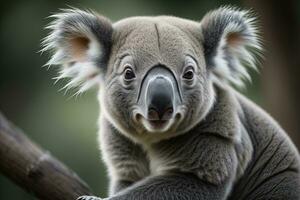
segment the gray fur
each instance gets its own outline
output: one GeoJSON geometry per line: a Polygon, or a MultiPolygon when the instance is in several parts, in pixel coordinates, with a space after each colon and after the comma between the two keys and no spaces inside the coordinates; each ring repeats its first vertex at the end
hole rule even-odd
{"type": "MultiPolygon", "coordinates": [[[[65,37],[58,34],[67,29],[73,34],[71,27],[76,31],[80,22],[82,28],[95,31],[89,32],[81,31],[81,37],[89,38],[89,49],[95,47],[91,53],[103,62],[92,62],[89,56],[85,57],[82,65],[69,66],[81,77],[96,71],[97,75],[92,77],[100,84],[99,95],[101,113],[99,123],[100,128],[99,137],[103,159],[107,166],[110,179],[110,188],[108,200],[159,199],[213,199],[217,200],[264,199],[300,199],[300,163],[299,154],[287,135],[271,117],[258,107],[233,89],[228,82],[240,84],[243,78],[248,76],[243,62],[254,65],[254,54],[249,48],[260,49],[255,27],[252,20],[246,12],[223,7],[206,15],[200,23],[170,16],[148,17],[133,17],[111,24],[104,18],[94,13],[87,13],[77,10],[72,10],[58,15],[52,26],[53,32],[46,41],[45,49],[54,49],[54,59],[49,63],[65,65],[70,61],[62,59],[55,63],[57,53],[67,54],[68,50],[61,45],[68,41],[65,37]],[[164,131],[153,132],[146,116],[136,117],[142,108],[137,104],[138,96],[144,92],[143,80],[151,69],[158,66],[164,66],[175,76],[178,92],[182,98],[179,105],[175,107],[179,114],[169,120],[164,131]],[[183,78],[186,68],[192,68],[194,76],[189,80],[183,78]],[[129,67],[134,74],[133,79],[125,80],[124,70],[129,67]],[[90,27],[98,27],[104,30],[97,30],[90,27]],[[90,63],[86,69],[85,63],[90,63]],[[99,39],[93,41],[94,36],[99,39]]],[[[69,72],[63,69],[60,78],[71,78],[72,83],[77,76],[67,76],[69,72]]],[[[79,199],[95,200],[100,198],[85,196],[79,199]]],[[[88,87],[82,83],[80,91],[85,91],[88,87]]],[[[80,56],[89,54],[80,49],[80,56]]],[[[80,79],[81,83],[90,79],[80,79]]]]}
{"type": "Polygon", "coordinates": [[[253,54],[259,54],[259,50],[261,50],[261,46],[254,18],[249,11],[241,11],[227,7],[224,7],[206,14],[202,21],[203,39],[204,53],[207,67],[209,67],[216,71],[216,73],[219,78],[227,80],[239,86],[243,85],[242,79],[251,79],[245,68],[245,64],[251,67],[255,68],[255,58],[253,54]],[[236,35],[236,40],[240,40],[243,45],[237,43],[235,44],[230,42],[227,38],[236,35]]]}

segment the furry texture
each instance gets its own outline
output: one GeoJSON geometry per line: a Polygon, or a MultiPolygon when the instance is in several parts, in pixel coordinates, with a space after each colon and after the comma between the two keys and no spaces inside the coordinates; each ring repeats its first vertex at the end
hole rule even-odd
{"type": "MultiPolygon", "coordinates": [[[[106,163],[110,163],[108,168],[112,171],[121,170],[113,176],[110,197],[105,199],[113,200],[126,199],[156,199],[163,200],[172,198],[177,199],[225,199],[231,200],[250,199],[287,199],[298,200],[300,189],[300,161],[298,152],[286,134],[270,116],[240,94],[231,89],[216,85],[218,92],[217,102],[212,111],[197,127],[185,134],[171,139],[162,141],[151,146],[146,149],[141,145],[134,143],[114,129],[105,129],[107,134],[103,134],[100,139],[106,163]],[[230,140],[235,134],[241,138],[235,141],[230,140]]],[[[86,198],[92,200],[96,197],[86,198]]]]}
{"type": "Polygon", "coordinates": [[[46,65],[50,66],[53,65],[60,65],[59,75],[54,79],[58,80],[66,78],[70,79],[70,81],[63,89],[67,90],[73,87],[79,87],[77,94],[85,91],[98,84],[101,80],[101,72],[104,73],[109,56],[111,44],[112,30],[112,26],[109,20],[93,12],[78,10],[80,9],[64,9],[62,13],[61,13],[50,16],[56,19],[46,28],[51,30],[49,36],[45,38],[42,44],[44,48],[40,51],[52,51],[53,55],[46,65]]]}
{"type": "MultiPolygon", "coordinates": [[[[207,14],[200,23],[194,21],[168,16],[126,18],[111,25],[108,20],[94,13],[77,10],[66,10],[61,14],[55,15],[56,20],[50,25],[52,31],[45,41],[45,50],[53,50],[54,54],[49,63],[63,65],[58,78],[71,78],[71,82],[66,87],[80,86],[79,93],[102,80],[99,95],[101,113],[99,122],[100,126],[99,136],[103,160],[107,164],[110,181],[110,194],[107,200],[157,200],[174,199],[201,200],[280,199],[298,200],[300,192],[300,161],[299,154],[287,135],[274,120],[263,111],[233,89],[228,82],[242,86],[242,79],[249,76],[246,70],[247,65],[253,66],[255,61],[253,51],[261,49],[253,20],[247,12],[224,7],[207,14]],[[151,69],[162,65],[169,70],[164,76],[172,76],[172,81],[168,82],[174,89],[170,94],[174,96],[181,94],[181,98],[176,105],[172,104],[173,114],[165,127],[163,122],[159,132],[149,131],[149,127],[144,125],[142,121],[147,121],[150,127],[152,122],[146,115],[142,115],[138,110],[149,109],[146,104],[138,104],[140,98],[145,102],[147,94],[147,78],[151,79],[151,69]],[[190,71],[188,81],[185,77],[186,71],[190,71]],[[129,81],[126,77],[128,69],[131,77],[129,81]]],[[[101,198],[85,196],[80,199],[95,200],[101,198]]]]}
{"type": "Polygon", "coordinates": [[[250,11],[242,11],[233,8],[223,7],[207,14],[201,22],[202,25],[204,52],[206,58],[207,66],[213,69],[215,76],[223,81],[228,81],[238,86],[243,86],[243,80],[246,79],[251,80],[251,79],[246,69],[246,65],[255,69],[256,55],[262,50],[254,17],[252,17],[250,11]]]}

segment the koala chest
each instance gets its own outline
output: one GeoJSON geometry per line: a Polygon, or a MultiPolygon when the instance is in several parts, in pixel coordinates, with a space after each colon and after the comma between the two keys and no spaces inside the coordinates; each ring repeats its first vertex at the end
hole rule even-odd
{"type": "Polygon", "coordinates": [[[175,137],[173,140],[158,144],[146,152],[149,160],[149,166],[151,175],[158,175],[167,174],[171,172],[186,173],[192,173],[200,179],[216,184],[220,183],[226,179],[227,177],[236,173],[237,158],[236,157],[233,149],[230,144],[222,143],[222,140],[212,140],[212,138],[203,134],[199,140],[194,139],[193,141],[188,140],[184,141],[182,145],[177,145],[184,140],[182,137],[175,141],[175,137]]]}
{"type": "Polygon", "coordinates": [[[160,170],[161,168],[161,164],[162,164],[161,160],[152,158],[148,159],[150,160],[149,164],[150,172],[151,175],[156,175],[161,173],[158,172],[162,170],[160,170]]]}
{"type": "Polygon", "coordinates": [[[181,161],[177,159],[179,158],[174,159],[173,157],[166,157],[158,152],[152,151],[154,150],[150,150],[146,152],[148,153],[147,154],[149,162],[149,170],[151,175],[159,175],[166,174],[171,171],[182,171],[182,169],[181,169],[184,165],[184,161],[181,161]],[[181,164],[181,165],[179,164],[180,162],[181,164]]]}

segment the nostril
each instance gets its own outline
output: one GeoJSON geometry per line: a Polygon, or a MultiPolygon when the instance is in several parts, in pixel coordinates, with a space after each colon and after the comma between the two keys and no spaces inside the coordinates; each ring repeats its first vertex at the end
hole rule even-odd
{"type": "Polygon", "coordinates": [[[148,119],[151,120],[159,120],[160,119],[159,112],[157,112],[157,110],[155,108],[151,107],[148,109],[148,119]]]}
{"type": "Polygon", "coordinates": [[[148,119],[151,120],[168,120],[172,118],[174,110],[173,111],[173,107],[169,107],[165,109],[157,109],[153,107],[150,107],[148,110],[148,119]]]}
{"type": "Polygon", "coordinates": [[[173,112],[173,108],[171,107],[168,108],[164,110],[166,111],[164,111],[162,116],[161,119],[164,120],[168,120],[172,118],[173,112]]]}

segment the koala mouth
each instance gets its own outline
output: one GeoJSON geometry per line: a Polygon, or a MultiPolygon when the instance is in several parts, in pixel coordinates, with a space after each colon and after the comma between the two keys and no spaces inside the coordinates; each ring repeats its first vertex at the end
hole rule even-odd
{"type": "Polygon", "coordinates": [[[156,129],[162,129],[165,125],[166,127],[166,123],[167,124],[169,120],[148,120],[149,124],[156,129]]]}
{"type": "Polygon", "coordinates": [[[136,113],[134,119],[135,122],[141,125],[150,133],[161,133],[169,131],[171,129],[175,128],[179,124],[183,117],[183,113],[182,112],[178,112],[175,116],[173,116],[168,119],[150,119],[145,117],[141,114],[140,113],[136,113]]]}
{"type": "Polygon", "coordinates": [[[154,125],[162,125],[168,122],[170,120],[148,120],[149,122],[150,123],[154,125]]]}
{"type": "Polygon", "coordinates": [[[177,113],[174,118],[158,120],[148,120],[148,121],[151,126],[152,127],[157,130],[157,129],[164,130],[164,128],[169,129],[172,125],[176,123],[177,124],[180,120],[181,122],[182,114],[183,113],[177,113]]]}

